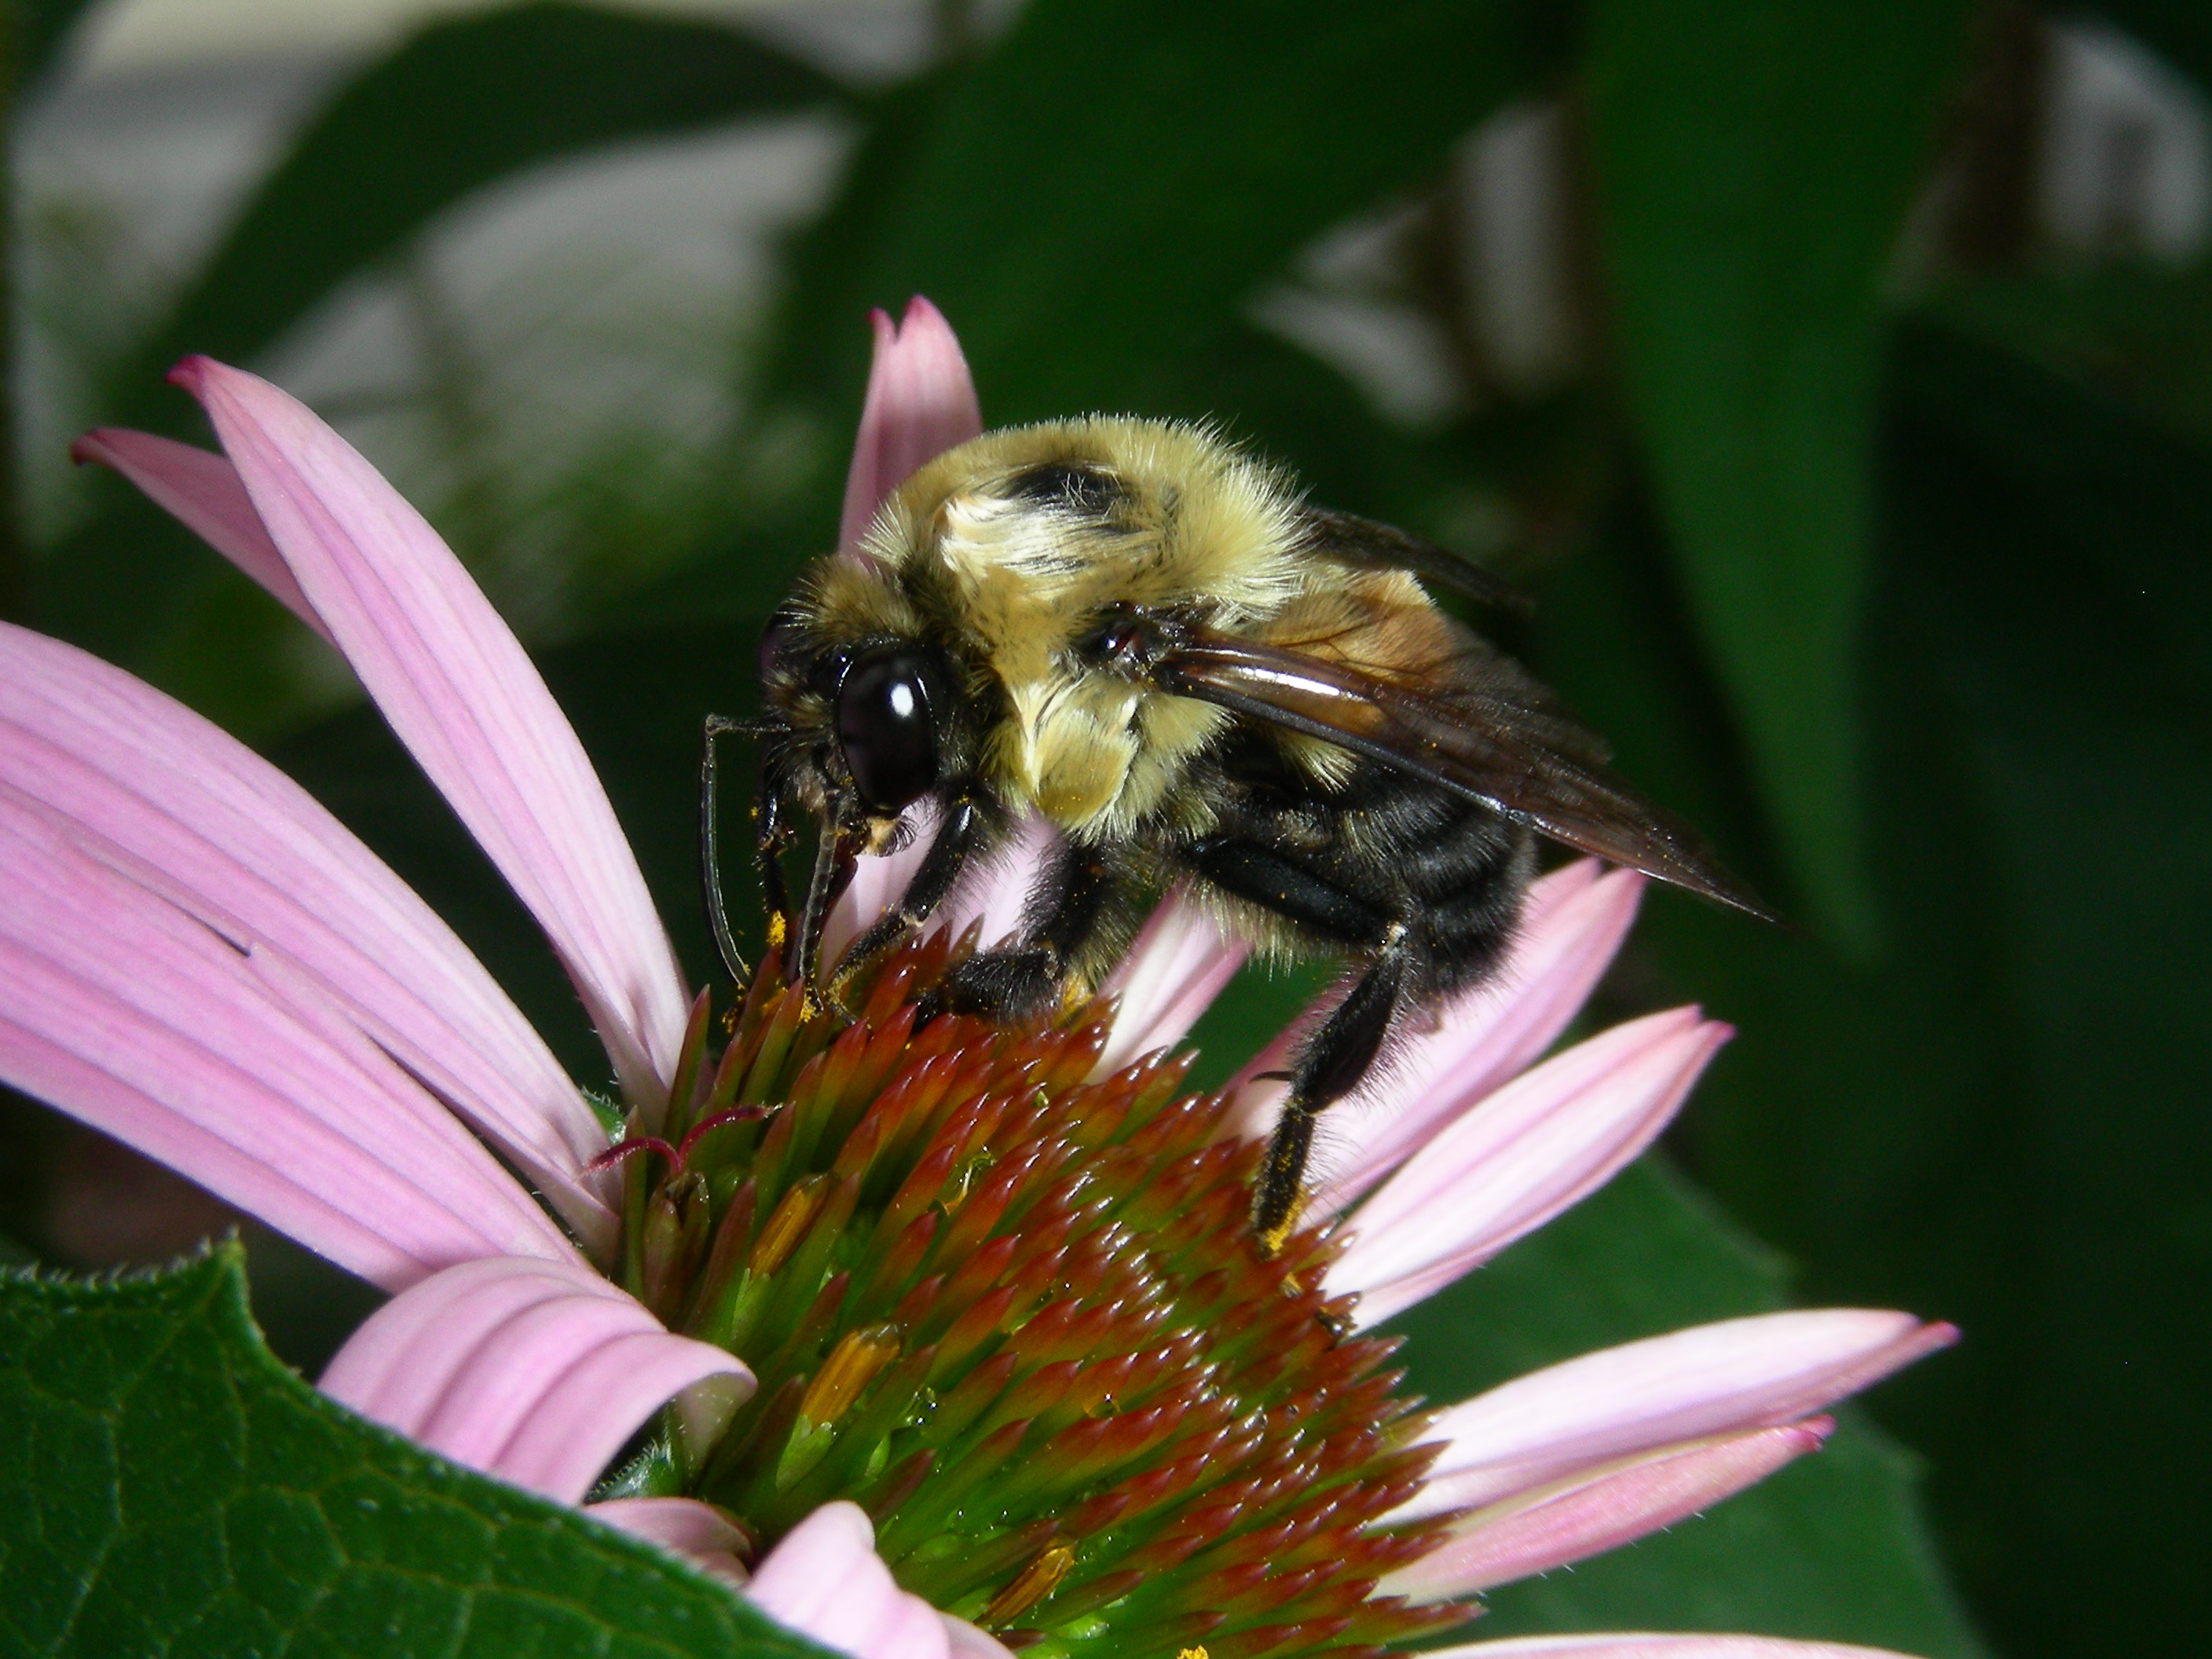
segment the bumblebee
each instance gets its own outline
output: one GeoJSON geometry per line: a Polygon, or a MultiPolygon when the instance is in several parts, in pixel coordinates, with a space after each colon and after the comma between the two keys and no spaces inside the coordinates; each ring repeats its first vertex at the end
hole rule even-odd
{"type": "MultiPolygon", "coordinates": [[[[1304,1041],[1255,1190],[1252,1222],[1264,1249],[1278,1245],[1294,1223],[1316,1115],[1360,1085],[1396,1023],[1489,974],[1510,939],[1542,836],[1755,914],[1761,908],[1690,831],[1606,775],[1604,747],[1522,670],[1437,606],[1424,582],[1491,604],[1511,599],[1497,580],[1444,550],[1382,525],[1306,505],[1292,480],[1200,427],[1131,419],[1095,418],[1001,430],[952,449],[916,471],[882,507],[859,549],[816,562],[765,632],[757,833],[773,939],[787,942],[792,972],[813,986],[823,920],[860,855],[891,850],[918,803],[934,803],[937,828],[902,899],[851,945],[823,989],[832,999],[863,965],[927,921],[969,863],[990,854],[1032,810],[1060,831],[1013,940],[960,962],[934,995],[935,1006],[1010,1022],[1035,1018],[1097,982],[1128,943],[1146,898],[1185,878],[1237,928],[1277,953],[1331,952],[1352,967],[1349,991],[1304,1041]],[[802,814],[821,830],[812,878],[794,921],[781,860],[802,814]]],[[[714,875],[710,835],[708,907],[719,940],[738,971],[714,875]]],[[[712,830],[714,735],[735,723],[710,720],[703,811],[712,830]]]]}

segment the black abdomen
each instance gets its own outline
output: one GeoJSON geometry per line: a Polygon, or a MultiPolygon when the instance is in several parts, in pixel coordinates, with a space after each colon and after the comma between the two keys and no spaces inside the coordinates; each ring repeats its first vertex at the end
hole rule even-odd
{"type": "Polygon", "coordinates": [[[1342,787],[1324,792],[1286,762],[1271,737],[1237,736],[1213,759],[1218,775],[1204,781],[1221,808],[1213,834],[1164,848],[1171,860],[1219,886],[1282,917],[1316,945],[1360,955],[1379,948],[1395,927],[1403,926],[1418,994],[1447,992],[1480,980],[1508,944],[1534,862],[1534,835],[1494,810],[1426,780],[1362,760],[1342,787]]]}

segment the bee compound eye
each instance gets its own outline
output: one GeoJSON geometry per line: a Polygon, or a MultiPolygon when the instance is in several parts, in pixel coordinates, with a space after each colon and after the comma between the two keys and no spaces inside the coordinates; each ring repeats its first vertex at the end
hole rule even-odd
{"type": "Polygon", "coordinates": [[[939,769],[932,665],[926,653],[902,647],[865,652],[854,659],[842,678],[836,696],[836,720],[838,738],[848,769],[863,805],[881,815],[896,814],[937,783],[939,769]]]}

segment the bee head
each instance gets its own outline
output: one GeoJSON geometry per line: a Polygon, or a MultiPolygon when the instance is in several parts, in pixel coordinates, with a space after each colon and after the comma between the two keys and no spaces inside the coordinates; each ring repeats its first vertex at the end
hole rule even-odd
{"type": "Polygon", "coordinates": [[[760,647],[762,678],[775,737],[772,763],[817,805],[847,802],[870,820],[892,820],[937,787],[946,773],[945,743],[953,722],[953,672],[939,648],[919,640],[882,636],[828,640],[796,609],[787,606],[771,617],[760,647]]]}

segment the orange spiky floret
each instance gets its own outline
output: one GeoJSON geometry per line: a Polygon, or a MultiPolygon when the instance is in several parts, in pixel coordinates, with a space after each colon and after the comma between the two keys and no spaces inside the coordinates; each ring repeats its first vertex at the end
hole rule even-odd
{"type": "Polygon", "coordinates": [[[915,1029],[915,1003],[971,943],[938,937],[904,947],[873,974],[851,1016],[813,1012],[769,963],[726,1022],[729,1042],[710,1066],[701,1013],[659,1144],[675,1155],[632,1158],[645,1224],[633,1231],[634,1276],[684,1332],[740,1354],[759,1383],[710,1449],[680,1456],[674,1437],[631,1487],[687,1492],[722,1505],[766,1545],[832,1498],[858,1501],[875,1520],[879,1553],[903,1586],[1039,1655],[1169,1651],[1200,1641],[1213,1656],[1360,1653],[1461,1623],[1474,1609],[1374,1596],[1376,1578],[1436,1545],[1449,1516],[1383,1525],[1432,1461],[1416,1403],[1397,1396],[1390,1340],[1349,1335],[1348,1310],[1316,1289],[1334,1246],[1310,1230],[1263,1260],[1244,1224],[1259,1146],[1223,1138],[1220,1097],[1180,1091],[1188,1059],[1154,1056],[1092,1081],[1112,1011],[1085,1005],[1054,1025],[1015,1030],[945,1016],[915,1029]]]}

